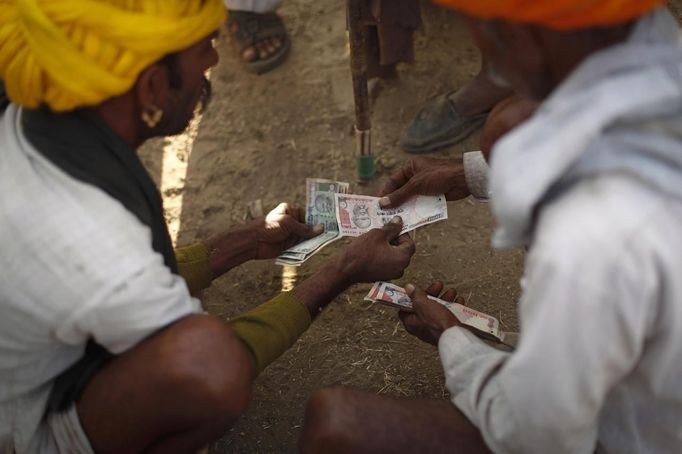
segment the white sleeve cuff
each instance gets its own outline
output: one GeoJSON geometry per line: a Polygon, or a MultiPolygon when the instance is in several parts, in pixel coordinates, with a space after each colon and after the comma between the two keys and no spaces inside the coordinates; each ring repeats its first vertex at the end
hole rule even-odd
{"type": "Polygon", "coordinates": [[[489,177],[489,167],[481,151],[468,152],[463,154],[463,164],[466,182],[469,190],[473,197],[482,201],[487,201],[491,196],[488,183],[489,177]]]}

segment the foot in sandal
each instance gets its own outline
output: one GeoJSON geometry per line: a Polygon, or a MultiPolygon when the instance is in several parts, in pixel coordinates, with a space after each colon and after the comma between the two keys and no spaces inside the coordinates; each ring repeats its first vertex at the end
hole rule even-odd
{"type": "Polygon", "coordinates": [[[291,43],[284,24],[280,16],[272,12],[262,14],[245,11],[230,10],[227,25],[236,50],[247,69],[257,74],[265,73],[279,66],[286,58],[290,49],[291,43]]]}

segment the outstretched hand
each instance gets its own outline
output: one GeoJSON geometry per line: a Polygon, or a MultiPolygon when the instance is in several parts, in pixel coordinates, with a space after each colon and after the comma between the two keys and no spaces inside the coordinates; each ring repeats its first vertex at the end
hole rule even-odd
{"type": "Polygon", "coordinates": [[[265,259],[277,257],[281,252],[304,239],[311,238],[323,232],[323,225],[312,226],[302,223],[305,210],[282,203],[265,217],[259,218],[206,240],[205,244],[209,252],[210,266],[215,279],[236,266],[253,259],[265,259]]]}
{"type": "Polygon", "coordinates": [[[470,193],[466,183],[463,165],[460,159],[442,159],[430,157],[418,157],[409,161],[399,170],[393,173],[380,193],[380,204],[382,208],[391,208],[399,206],[411,198],[418,195],[436,195],[445,194],[447,200],[452,201],[467,197],[470,193]]]}
{"type": "Polygon", "coordinates": [[[380,229],[374,229],[355,239],[350,245],[328,262],[310,278],[304,281],[293,290],[294,295],[307,306],[313,318],[325,306],[349,286],[356,283],[395,279],[401,277],[415,251],[415,244],[407,234],[400,235],[403,225],[400,217],[396,217],[380,229]]]}
{"type": "Polygon", "coordinates": [[[401,217],[395,217],[381,229],[374,229],[357,238],[347,247],[339,258],[345,273],[350,283],[369,282],[397,279],[402,276],[405,269],[409,264],[412,256],[415,251],[415,244],[408,234],[399,235],[403,225],[401,217]]]}
{"type": "Polygon", "coordinates": [[[441,304],[427,298],[427,294],[449,302],[456,302],[463,304],[463,298],[458,296],[455,289],[449,289],[443,293],[444,284],[440,281],[435,281],[425,292],[408,283],[405,289],[413,304],[413,311],[400,311],[399,316],[407,332],[425,342],[436,345],[442,333],[447,329],[461,324],[452,312],[441,304]]]}
{"type": "Polygon", "coordinates": [[[322,233],[325,228],[321,225],[312,226],[304,223],[305,217],[305,212],[303,208],[281,203],[264,218],[256,219],[246,225],[252,228],[255,235],[256,247],[256,259],[267,259],[274,258],[290,247],[306,239],[314,237],[322,233]]]}

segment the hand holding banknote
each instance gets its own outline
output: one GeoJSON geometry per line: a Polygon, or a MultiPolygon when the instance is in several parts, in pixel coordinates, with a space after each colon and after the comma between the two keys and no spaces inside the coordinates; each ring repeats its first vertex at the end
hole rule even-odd
{"type": "Polygon", "coordinates": [[[293,294],[308,307],[313,316],[341,292],[351,285],[374,280],[389,280],[399,278],[407,267],[415,250],[415,244],[408,235],[399,235],[403,224],[399,218],[388,223],[380,229],[376,229],[356,239],[339,253],[327,262],[313,275],[294,288],[293,294]]]}
{"type": "Polygon", "coordinates": [[[407,234],[400,234],[403,227],[402,221],[399,217],[395,217],[380,229],[374,229],[355,239],[342,253],[340,263],[343,269],[343,273],[354,283],[396,279],[402,276],[405,268],[409,265],[411,258],[415,251],[415,244],[407,234]]]}
{"type": "Polygon", "coordinates": [[[319,226],[325,230],[323,234],[291,246],[278,257],[276,263],[280,265],[298,266],[322,249],[340,238],[338,226],[336,219],[335,193],[348,193],[349,183],[319,178],[307,178],[306,183],[306,197],[305,222],[309,225],[319,226]]]}
{"type": "Polygon", "coordinates": [[[282,203],[267,215],[236,227],[207,239],[204,244],[209,253],[209,264],[214,278],[219,277],[233,268],[249,260],[258,259],[266,259],[275,257],[292,244],[299,243],[301,239],[315,237],[322,233],[322,226],[308,225],[302,222],[304,218],[304,212],[299,208],[282,203]]]}
{"type": "Polygon", "coordinates": [[[461,159],[450,159],[436,158],[423,156],[415,158],[409,161],[400,169],[392,174],[380,193],[381,198],[380,202],[381,208],[392,208],[402,205],[412,198],[421,195],[435,195],[444,194],[447,201],[458,200],[467,197],[470,193],[466,183],[463,164],[461,159]]]}
{"type": "Polygon", "coordinates": [[[256,249],[254,258],[259,260],[277,257],[281,252],[304,239],[312,238],[322,233],[325,228],[321,225],[311,225],[305,224],[305,214],[303,209],[282,202],[264,218],[256,219],[245,225],[253,235],[256,249]]]}
{"type": "Polygon", "coordinates": [[[447,329],[461,324],[452,312],[442,305],[430,300],[427,295],[449,302],[463,303],[463,299],[457,295],[456,290],[452,289],[443,292],[444,284],[440,281],[436,281],[427,288],[426,292],[409,284],[406,286],[405,290],[412,301],[412,311],[400,310],[399,316],[407,332],[427,343],[437,345],[440,335],[447,329]]]}
{"type": "Polygon", "coordinates": [[[401,233],[406,233],[415,229],[429,224],[447,219],[447,204],[443,195],[435,196],[418,196],[414,197],[398,207],[391,209],[381,209],[379,202],[379,198],[370,196],[349,194],[335,194],[336,208],[336,217],[341,235],[346,236],[358,236],[373,229],[380,228],[396,216],[400,216],[403,222],[403,228],[401,233]]]}

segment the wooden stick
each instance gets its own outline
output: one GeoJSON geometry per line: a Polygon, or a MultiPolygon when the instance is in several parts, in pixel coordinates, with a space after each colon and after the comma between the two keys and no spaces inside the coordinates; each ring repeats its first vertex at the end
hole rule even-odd
{"type": "Polygon", "coordinates": [[[367,0],[347,0],[347,17],[350,47],[350,60],[355,110],[355,121],[356,149],[359,183],[365,183],[372,179],[375,173],[374,162],[374,157],[372,153],[371,126],[367,77],[365,26],[362,19],[362,4],[367,0]]]}

